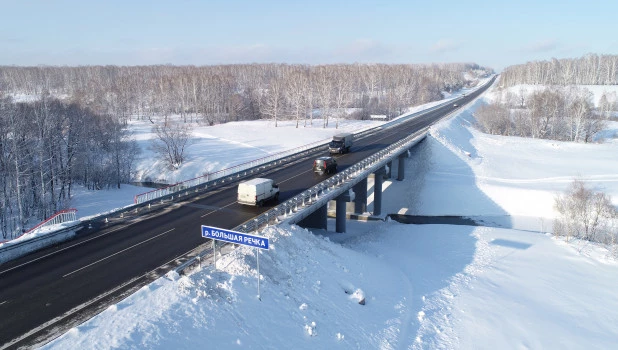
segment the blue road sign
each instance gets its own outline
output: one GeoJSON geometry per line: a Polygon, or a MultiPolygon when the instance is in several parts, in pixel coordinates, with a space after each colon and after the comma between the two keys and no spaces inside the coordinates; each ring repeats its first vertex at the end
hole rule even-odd
{"type": "Polygon", "coordinates": [[[239,244],[255,247],[268,250],[269,248],[269,242],[268,238],[223,229],[219,228],[202,225],[201,228],[202,233],[202,237],[207,238],[239,244]]]}

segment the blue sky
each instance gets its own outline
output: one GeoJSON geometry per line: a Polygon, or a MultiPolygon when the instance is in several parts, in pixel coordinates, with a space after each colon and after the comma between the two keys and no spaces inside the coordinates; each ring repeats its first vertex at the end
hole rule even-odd
{"type": "Polygon", "coordinates": [[[618,1],[609,0],[571,1],[491,1],[469,0],[416,1],[333,0],[293,1],[255,0],[163,1],[29,0],[0,0],[0,65],[141,65],[146,64],[203,65],[259,62],[320,64],[335,63],[423,63],[472,62],[499,70],[507,66],[534,60],[580,57],[588,53],[618,54],[618,1]]]}

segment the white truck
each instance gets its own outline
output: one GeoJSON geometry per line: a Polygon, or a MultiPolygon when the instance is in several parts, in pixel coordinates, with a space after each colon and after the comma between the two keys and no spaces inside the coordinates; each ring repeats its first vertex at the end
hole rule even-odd
{"type": "Polygon", "coordinates": [[[339,153],[341,154],[349,152],[353,142],[353,134],[349,133],[341,133],[333,136],[333,140],[329,144],[329,151],[332,155],[332,153],[339,153]]]}
{"type": "Polygon", "coordinates": [[[261,206],[266,202],[270,200],[278,201],[279,195],[279,187],[275,184],[273,180],[264,178],[256,178],[239,183],[238,190],[237,202],[244,205],[261,206]]]}

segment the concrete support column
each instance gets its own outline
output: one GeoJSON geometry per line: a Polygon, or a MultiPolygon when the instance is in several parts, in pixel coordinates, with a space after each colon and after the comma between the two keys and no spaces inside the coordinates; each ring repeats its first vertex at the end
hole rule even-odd
{"type": "Polygon", "coordinates": [[[374,181],[374,207],[373,216],[377,216],[381,215],[382,193],[383,176],[385,173],[385,169],[381,168],[375,172],[374,181]]]}
{"type": "Polygon", "coordinates": [[[392,170],[392,161],[389,161],[387,164],[387,170],[384,177],[385,179],[389,179],[391,178],[392,170]]]}
{"type": "Polygon", "coordinates": [[[336,200],[336,232],[339,233],[344,233],[346,230],[346,205],[347,201],[341,196],[339,196],[336,200]]]}
{"type": "Polygon", "coordinates": [[[327,207],[328,206],[324,205],[312,213],[307,217],[299,222],[298,225],[302,227],[308,228],[327,229],[327,207]]]}
{"type": "Polygon", "coordinates": [[[339,195],[336,199],[336,233],[344,233],[346,230],[346,221],[347,215],[346,211],[347,203],[353,201],[355,194],[351,194],[349,190],[339,195]]]}
{"type": "Polygon", "coordinates": [[[366,212],[367,208],[367,178],[365,178],[352,187],[355,194],[354,205],[354,212],[360,214],[366,212]]]}
{"type": "Polygon", "coordinates": [[[405,155],[408,153],[402,153],[398,158],[399,162],[398,163],[398,173],[397,180],[400,181],[404,180],[405,172],[405,155]]]}

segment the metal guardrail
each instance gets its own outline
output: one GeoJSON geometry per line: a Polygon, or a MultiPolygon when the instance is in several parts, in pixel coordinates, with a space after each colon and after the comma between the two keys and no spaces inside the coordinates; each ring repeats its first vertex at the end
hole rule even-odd
{"type": "MultiPolygon", "coordinates": [[[[318,141],[296,148],[277,153],[261,158],[240,164],[198,177],[180,182],[158,189],[139,194],[134,197],[134,204],[140,204],[178,193],[197,186],[205,185],[205,189],[216,183],[215,181],[244,172],[251,171],[262,166],[266,166],[277,161],[285,160],[316,151],[328,144],[332,139],[326,139],[318,141]]],[[[358,140],[381,130],[390,128],[411,118],[437,109],[451,103],[451,100],[424,110],[408,114],[376,127],[366,129],[354,134],[354,140],[358,140]]]]}
{"type": "Polygon", "coordinates": [[[50,245],[64,241],[74,236],[74,233],[82,226],[80,221],[74,221],[74,225],[67,227],[63,227],[60,229],[38,236],[33,237],[22,241],[16,242],[0,247],[0,264],[1,264],[29,253],[46,247],[50,245]]]}
{"type": "MultiPolygon", "coordinates": [[[[428,126],[401,140],[365,159],[342,172],[292,198],[272,209],[234,228],[233,230],[246,233],[257,232],[262,228],[272,223],[286,222],[292,224],[297,223],[331,200],[347,191],[364,178],[381,168],[393,159],[425,138],[430,126],[428,126]]],[[[421,115],[442,107],[454,102],[450,99],[449,101],[421,111],[411,114],[404,119],[400,118],[399,122],[406,120],[412,116],[421,115]]]]}
{"type": "Polygon", "coordinates": [[[296,223],[303,219],[322,206],[351,188],[371,173],[376,171],[425,138],[429,127],[427,127],[399,141],[326,180],[318,184],[264,213],[234,228],[235,231],[247,233],[259,231],[259,229],[272,223],[277,224],[284,221],[291,224],[296,223]]]}
{"type": "Polygon", "coordinates": [[[180,182],[163,188],[157,189],[141,194],[134,196],[134,203],[139,204],[155,199],[179,192],[189,188],[197,186],[226,177],[227,176],[249,170],[271,162],[301,153],[309,150],[313,150],[322,146],[329,141],[321,140],[297,148],[288,150],[240,164],[198,177],[180,182]]]}
{"type": "MultiPolygon", "coordinates": [[[[285,222],[292,224],[297,223],[315,211],[351,188],[372,173],[385,166],[388,162],[401,154],[425,138],[429,127],[427,127],[401,140],[322,182],[318,184],[264,213],[234,228],[234,231],[247,233],[256,232],[272,223],[277,224],[285,222]]],[[[186,273],[201,263],[202,258],[213,252],[211,247],[201,251],[194,257],[184,262],[174,269],[178,274],[186,273]]],[[[223,247],[233,243],[214,243],[223,247]]]]}

